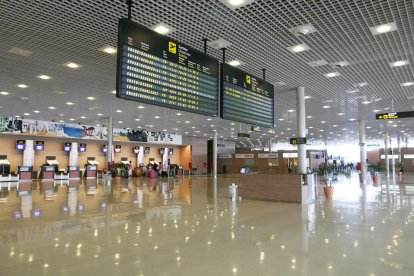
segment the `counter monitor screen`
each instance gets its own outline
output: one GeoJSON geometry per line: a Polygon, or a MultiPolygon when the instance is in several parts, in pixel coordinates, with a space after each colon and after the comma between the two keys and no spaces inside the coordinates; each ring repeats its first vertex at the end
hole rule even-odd
{"type": "Polygon", "coordinates": [[[165,151],[165,148],[160,148],[160,155],[164,155],[165,151]]]}
{"type": "Polygon", "coordinates": [[[273,85],[245,72],[227,64],[222,64],[221,95],[220,116],[224,119],[236,121],[243,123],[257,125],[270,128],[274,128],[274,87],[273,85]]]}
{"type": "Polygon", "coordinates": [[[116,153],[120,153],[121,151],[121,146],[119,145],[115,145],[114,152],[116,153]]]}
{"type": "Polygon", "coordinates": [[[37,141],[36,140],[35,145],[34,149],[37,151],[41,151],[44,150],[44,141],[37,141]]]}
{"type": "Polygon", "coordinates": [[[169,148],[168,154],[171,155],[173,155],[174,149],[173,148],[169,148]]]}
{"type": "Polygon", "coordinates": [[[107,149],[106,145],[102,145],[102,147],[101,151],[104,153],[108,152],[107,151],[107,149]]]}
{"type": "Polygon", "coordinates": [[[150,147],[145,147],[144,152],[144,154],[149,154],[150,152],[150,147]]]}
{"type": "Polygon", "coordinates": [[[117,97],[130,100],[211,116],[218,116],[218,60],[169,38],[159,34],[127,19],[119,19],[118,31],[117,84],[117,97]]]}
{"type": "Polygon", "coordinates": [[[16,143],[16,150],[25,150],[25,146],[26,142],[25,140],[17,140],[16,143]]]}
{"type": "Polygon", "coordinates": [[[135,146],[133,151],[134,151],[135,154],[138,154],[139,152],[139,146],[135,146]]]}
{"type": "Polygon", "coordinates": [[[84,143],[80,143],[79,146],[79,150],[78,148],[79,152],[86,152],[86,144],[84,143]]]}

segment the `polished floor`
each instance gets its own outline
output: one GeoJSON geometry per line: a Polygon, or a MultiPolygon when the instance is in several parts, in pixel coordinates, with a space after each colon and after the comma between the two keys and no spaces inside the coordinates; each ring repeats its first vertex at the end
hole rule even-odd
{"type": "Polygon", "coordinates": [[[236,176],[219,176],[216,182],[208,176],[183,176],[167,179],[136,178],[111,187],[97,180],[24,184],[18,187],[9,183],[1,183],[0,208],[0,275],[279,275],[414,275],[414,263],[412,259],[414,251],[414,176],[406,174],[403,181],[383,178],[381,186],[375,188],[370,180],[364,188],[360,188],[358,175],[354,174],[351,179],[341,179],[335,183],[334,200],[324,200],[322,186],[318,187],[319,198],[314,204],[306,205],[256,201],[243,199],[232,202],[228,195],[228,185],[236,181],[236,176]]]}

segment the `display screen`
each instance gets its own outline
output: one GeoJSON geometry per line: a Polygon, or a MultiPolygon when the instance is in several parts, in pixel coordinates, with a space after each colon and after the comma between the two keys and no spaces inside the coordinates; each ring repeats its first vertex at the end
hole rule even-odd
{"type": "Polygon", "coordinates": [[[220,116],[225,119],[241,122],[243,123],[257,125],[270,128],[274,128],[274,87],[273,85],[245,72],[227,64],[222,64],[221,95],[220,116]]]}
{"type": "Polygon", "coordinates": [[[115,145],[114,152],[116,153],[120,153],[121,151],[121,145],[115,145]]]}
{"type": "Polygon", "coordinates": [[[106,145],[102,145],[102,147],[101,151],[105,153],[106,151],[107,153],[107,146],[106,145]]]}
{"type": "Polygon", "coordinates": [[[134,149],[134,153],[137,154],[139,153],[139,146],[135,146],[134,149]]]}
{"type": "Polygon", "coordinates": [[[150,147],[145,147],[144,152],[144,154],[149,154],[150,152],[150,147]]]}
{"type": "Polygon", "coordinates": [[[174,149],[173,148],[169,148],[168,154],[171,155],[173,155],[174,149]]]}
{"type": "Polygon", "coordinates": [[[64,151],[71,151],[71,143],[65,142],[64,145],[64,151]]]}
{"type": "Polygon", "coordinates": [[[165,148],[160,148],[160,155],[164,155],[165,151],[165,148]]]}
{"type": "Polygon", "coordinates": [[[37,141],[36,140],[34,149],[38,151],[44,150],[44,141],[37,141]]]}
{"type": "Polygon", "coordinates": [[[218,60],[169,38],[159,34],[127,19],[120,19],[118,29],[117,87],[117,97],[130,100],[177,109],[210,116],[218,116],[218,60]]]}
{"type": "Polygon", "coordinates": [[[26,141],[24,140],[16,140],[16,150],[24,150],[25,148],[26,141]]]}
{"type": "Polygon", "coordinates": [[[81,152],[86,152],[86,144],[84,143],[80,143],[79,146],[78,151],[81,152]]]}

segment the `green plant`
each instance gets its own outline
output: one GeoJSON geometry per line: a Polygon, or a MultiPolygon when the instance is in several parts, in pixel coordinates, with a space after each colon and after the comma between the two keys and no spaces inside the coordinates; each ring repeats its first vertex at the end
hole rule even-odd
{"type": "Polygon", "coordinates": [[[328,186],[328,183],[331,188],[331,183],[333,180],[337,180],[337,176],[340,175],[342,175],[346,177],[346,178],[350,178],[350,174],[346,173],[345,171],[337,170],[333,165],[327,164],[321,164],[317,173],[319,177],[320,176],[324,176],[327,177],[328,175],[332,175],[332,178],[330,179],[325,179],[325,185],[328,186]]]}
{"type": "Polygon", "coordinates": [[[114,163],[111,169],[111,173],[112,177],[118,177],[118,176],[122,178],[128,178],[129,174],[128,173],[128,165],[118,162],[119,163],[114,163]]]}
{"type": "Polygon", "coordinates": [[[386,168],[383,162],[379,162],[377,163],[369,164],[368,167],[369,171],[373,174],[381,172],[385,172],[386,170],[386,168]]]}

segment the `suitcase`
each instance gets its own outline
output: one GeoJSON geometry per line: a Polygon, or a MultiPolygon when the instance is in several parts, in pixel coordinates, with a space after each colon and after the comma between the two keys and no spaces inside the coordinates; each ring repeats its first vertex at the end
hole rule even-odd
{"type": "Polygon", "coordinates": [[[154,170],[150,170],[149,173],[149,177],[152,178],[156,178],[156,172],[154,170]]]}

